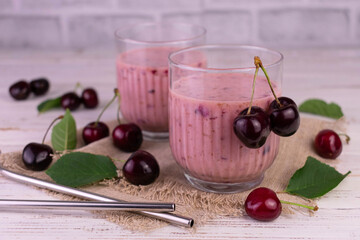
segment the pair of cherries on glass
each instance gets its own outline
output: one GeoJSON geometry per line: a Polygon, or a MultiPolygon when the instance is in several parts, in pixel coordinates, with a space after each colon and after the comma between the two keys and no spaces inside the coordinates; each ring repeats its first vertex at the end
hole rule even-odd
{"type": "Polygon", "coordinates": [[[254,61],[256,68],[254,76],[252,94],[249,107],[245,109],[234,119],[233,128],[236,135],[243,143],[243,144],[249,148],[261,148],[264,144],[271,131],[280,136],[284,136],[284,137],[293,135],[299,127],[300,123],[300,118],[297,106],[292,99],[285,97],[276,98],[277,97],[272,87],[271,82],[265,69],[262,64],[260,57],[254,57],[254,61]],[[275,98],[275,100],[270,103],[269,108],[267,112],[258,106],[252,106],[253,96],[254,96],[255,82],[259,68],[261,68],[267,79],[270,88],[275,98]]]}
{"type": "Polygon", "coordinates": [[[300,126],[300,118],[297,106],[294,101],[286,97],[279,97],[280,106],[275,100],[271,103],[267,112],[266,112],[261,108],[256,106],[252,106],[251,109],[247,108],[240,113],[235,119],[233,124],[235,135],[249,148],[259,148],[265,144],[267,138],[271,131],[280,136],[286,137],[294,134],[300,126]]]}

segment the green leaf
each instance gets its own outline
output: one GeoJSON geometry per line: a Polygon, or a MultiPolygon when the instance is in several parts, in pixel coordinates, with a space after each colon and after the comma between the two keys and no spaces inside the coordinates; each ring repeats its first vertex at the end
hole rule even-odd
{"type": "Polygon", "coordinates": [[[37,106],[37,109],[39,113],[42,113],[48,111],[48,110],[61,107],[61,97],[57,97],[59,98],[49,99],[44,101],[37,106]]]}
{"type": "Polygon", "coordinates": [[[287,187],[285,191],[291,194],[299,195],[308,198],[314,198],[322,196],[337,186],[345,177],[351,173],[349,170],[344,176],[338,172],[332,167],[326,164],[325,164],[314,158],[309,156],[305,164],[302,168],[298,169],[291,178],[287,187]]]}
{"type": "Polygon", "coordinates": [[[76,131],[76,124],[74,119],[71,114],[69,109],[66,109],[65,115],[61,121],[53,127],[51,139],[52,144],[53,148],[57,151],[61,151],[75,149],[76,147],[77,140],[76,131]]]}
{"type": "Polygon", "coordinates": [[[86,185],[106,179],[117,177],[116,167],[109,157],[87,153],[79,152],[73,152],[64,155],[50,168],[45,173],[52,178],[56,183],[67,186],[73,187],[77,187],[86,185]]]}
{"type": "Polygon", "coordinates": [[[328,104],[324,101],[319,99],[309,99],[302,103],[299,107],[300,112],[313,113],[311,114],[319,115],[332,118],[337,119],[341,118],[343,115],[343,113],[340,106],[335,103],[331,102],[333,103],[328,104]]]}

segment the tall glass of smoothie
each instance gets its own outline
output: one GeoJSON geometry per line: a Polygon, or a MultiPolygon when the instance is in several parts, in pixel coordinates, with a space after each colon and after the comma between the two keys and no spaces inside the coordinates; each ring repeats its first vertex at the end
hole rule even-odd
{"type": "MultiPolygon", "coordinates": [[[[122,115],[125,120],[136,124],[143,130],[143,135],[149,139],[155,139],[168,138],[168,92],[169,88],[168,73],[168,55],[172,52],[187,47],[199,45],[204,43],[206,31],[203,27],[195,25],[179,23],[144,23],[116,31],[115,34],[118,51],[116,66],[117,66],[117,83],[120,94],[121,100],[120,106],[122,115]]],[[[191,64],[200,65],[203,63],[190,63],[191,64]]]]}
{"type": "MultiPolygon", "coordinates": [[[[255,69],[254,62],[254,56],[259,56],[263,63],[269,75],[276,94],[280,97],[281,91],[283,57],[281,53],[260,47],[233,45],[203,45],[177,51],[169,55],[170,67],[169,115],[169,137],[171,149],[176,162],[184,169],[185,176],[190,183],[197,188],[208,192],[227,193],[241,192],[254,187],[262,182],[264,173],[274,161],[279,149],[279,137],[273,133],[269,135],[265,144],[257,149],[247,148],[235,134],[233,130],[233,121],[239,113],[249,106],[255,69]],[[199,66],[192,66],[193,59],[200,56],[205,60],[206,64],[199,66]]],[[[256,82],[253,106],[259,106],[266,111],[269,105],[274,99],[264,74],[260,70],[256,82]]]]}

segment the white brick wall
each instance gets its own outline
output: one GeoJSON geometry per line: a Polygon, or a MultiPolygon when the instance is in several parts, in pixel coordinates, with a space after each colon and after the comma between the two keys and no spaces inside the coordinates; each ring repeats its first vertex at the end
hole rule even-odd
{"type": "Polygon", "coordinates": [[[70,9],[89,7],[89,6],[93,7],[102,8],[112,7],[115,6],[114,1],[112,0],[20,0],[22,9],[51,9],[66,8],[70,9]]]}
{"type": "Polygon", "coordinates": [[[52,16],[22,16],[0,15],[0,46],[12,48],[26,48],[30,47],[39,48],[48,48],[60,46],[62,45],[62,42],[60,29],[59,18],[52,16]]]}
{"type": "Polygon", "coordinates": [[[208,10],[204,12],[204,25],[208,31],[208,41],[211,43],[238,43],[251,44],[251,34],[253,27],[253,23],[250,12],[245,10],[208,10]]]}
{"type": "Polygon", "coordinates": [[[286,9],[261,10],[259,17],[259,26],[258,30],[260,40],[271,43],[298,44],[305,44],[320,43],[328,45],[340,43],[347,43],[350,34],[349,23],[349,10],[344,8],[332,9],[323,8],[319,9],[309,8],[284,8],[286,9]]]}
{"type": "Polygon", "coordinates": [[[74,16],[69,19],[68,24],[68,34],[70,46],[77,48],[88,47],[104,46],[106,45],[110,47],[113,46],[114,40],[114,30],[120,26],[132,25],[140,22],[153,21],[153,18],[150,16],[132,14],[134,15],[96,15],[74,16]]]}
{"type": "Polygon", "coordinates": [[[285,47],[344,46],[360,46],[360,0],[215,0],[0,0],[0,48],[5,49],[9,48],[62,49],[66,48],[77,49],[102,48],[113,48],[113,32],[117,28],[145,21],[156,21],[189,22],[204,25],[208,30],[208,43],[235,43],[285,47]]]}

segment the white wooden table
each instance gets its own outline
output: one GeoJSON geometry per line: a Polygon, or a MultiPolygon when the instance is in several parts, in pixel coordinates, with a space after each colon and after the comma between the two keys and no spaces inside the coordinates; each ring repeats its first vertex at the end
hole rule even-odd
{"type": "MultiPolygon", "coordinates": [[[[204,226],[198,227],[195,233],[181,228],[170,226],[148,233],[131,232],[85,211],[68,212],[64,211],[14,211],[0,212],[0,239],[38,239],[191,239],[337,239],[360,239],[360,97],[360,49],[348,49],[326,50],[284,50],[285,59],[283,88],[285,96],[290,96],[299,103],[308,98],[317,97],[340,104],[349,123],[347,132],[352,138],[350,145],[345,145],[341,157],[341,162],[335,167],[344,174],[347,170],[353,171],[337,188],[322,198],[318,203],[320,210],[313,216],[299,214],[291,215],[282,215],[273,222],[257,222],[246,216],[239,218],[228,218],[211,220],[204,226]]],[[[98,90],[102,107],[112,96],[112,90],[115,86],[115,73],[114,56],[109,52],[93,53],[51,52],[1,52],[0,53],[0,148],[2,152],[21,150],[30,141],[40,141],[50,121],[63,112],[54,110],[38,117],[36,109],[37,104],[50,96],[57,96],[68,90],[72,90],[76,82],[80,82],[85,86],[94,86],[98,90]],[[30,79],[44,75],[50,79],[52,84],[50,92],[44,97],[38,98],[31,97],[28,101],[16,102],[8,95],[8,89],[11,84],[21,78],[30,79]]],[[[0,199],[53,199],[41,191],[6,179],[0,176],[0,199]]],[[[100,108],[94,111],[82,110],[74,112],[79,128],[96,119],[100,108]]],[[[104,114],[103,121],[115,119],[115,105],[104,114]]]]}

